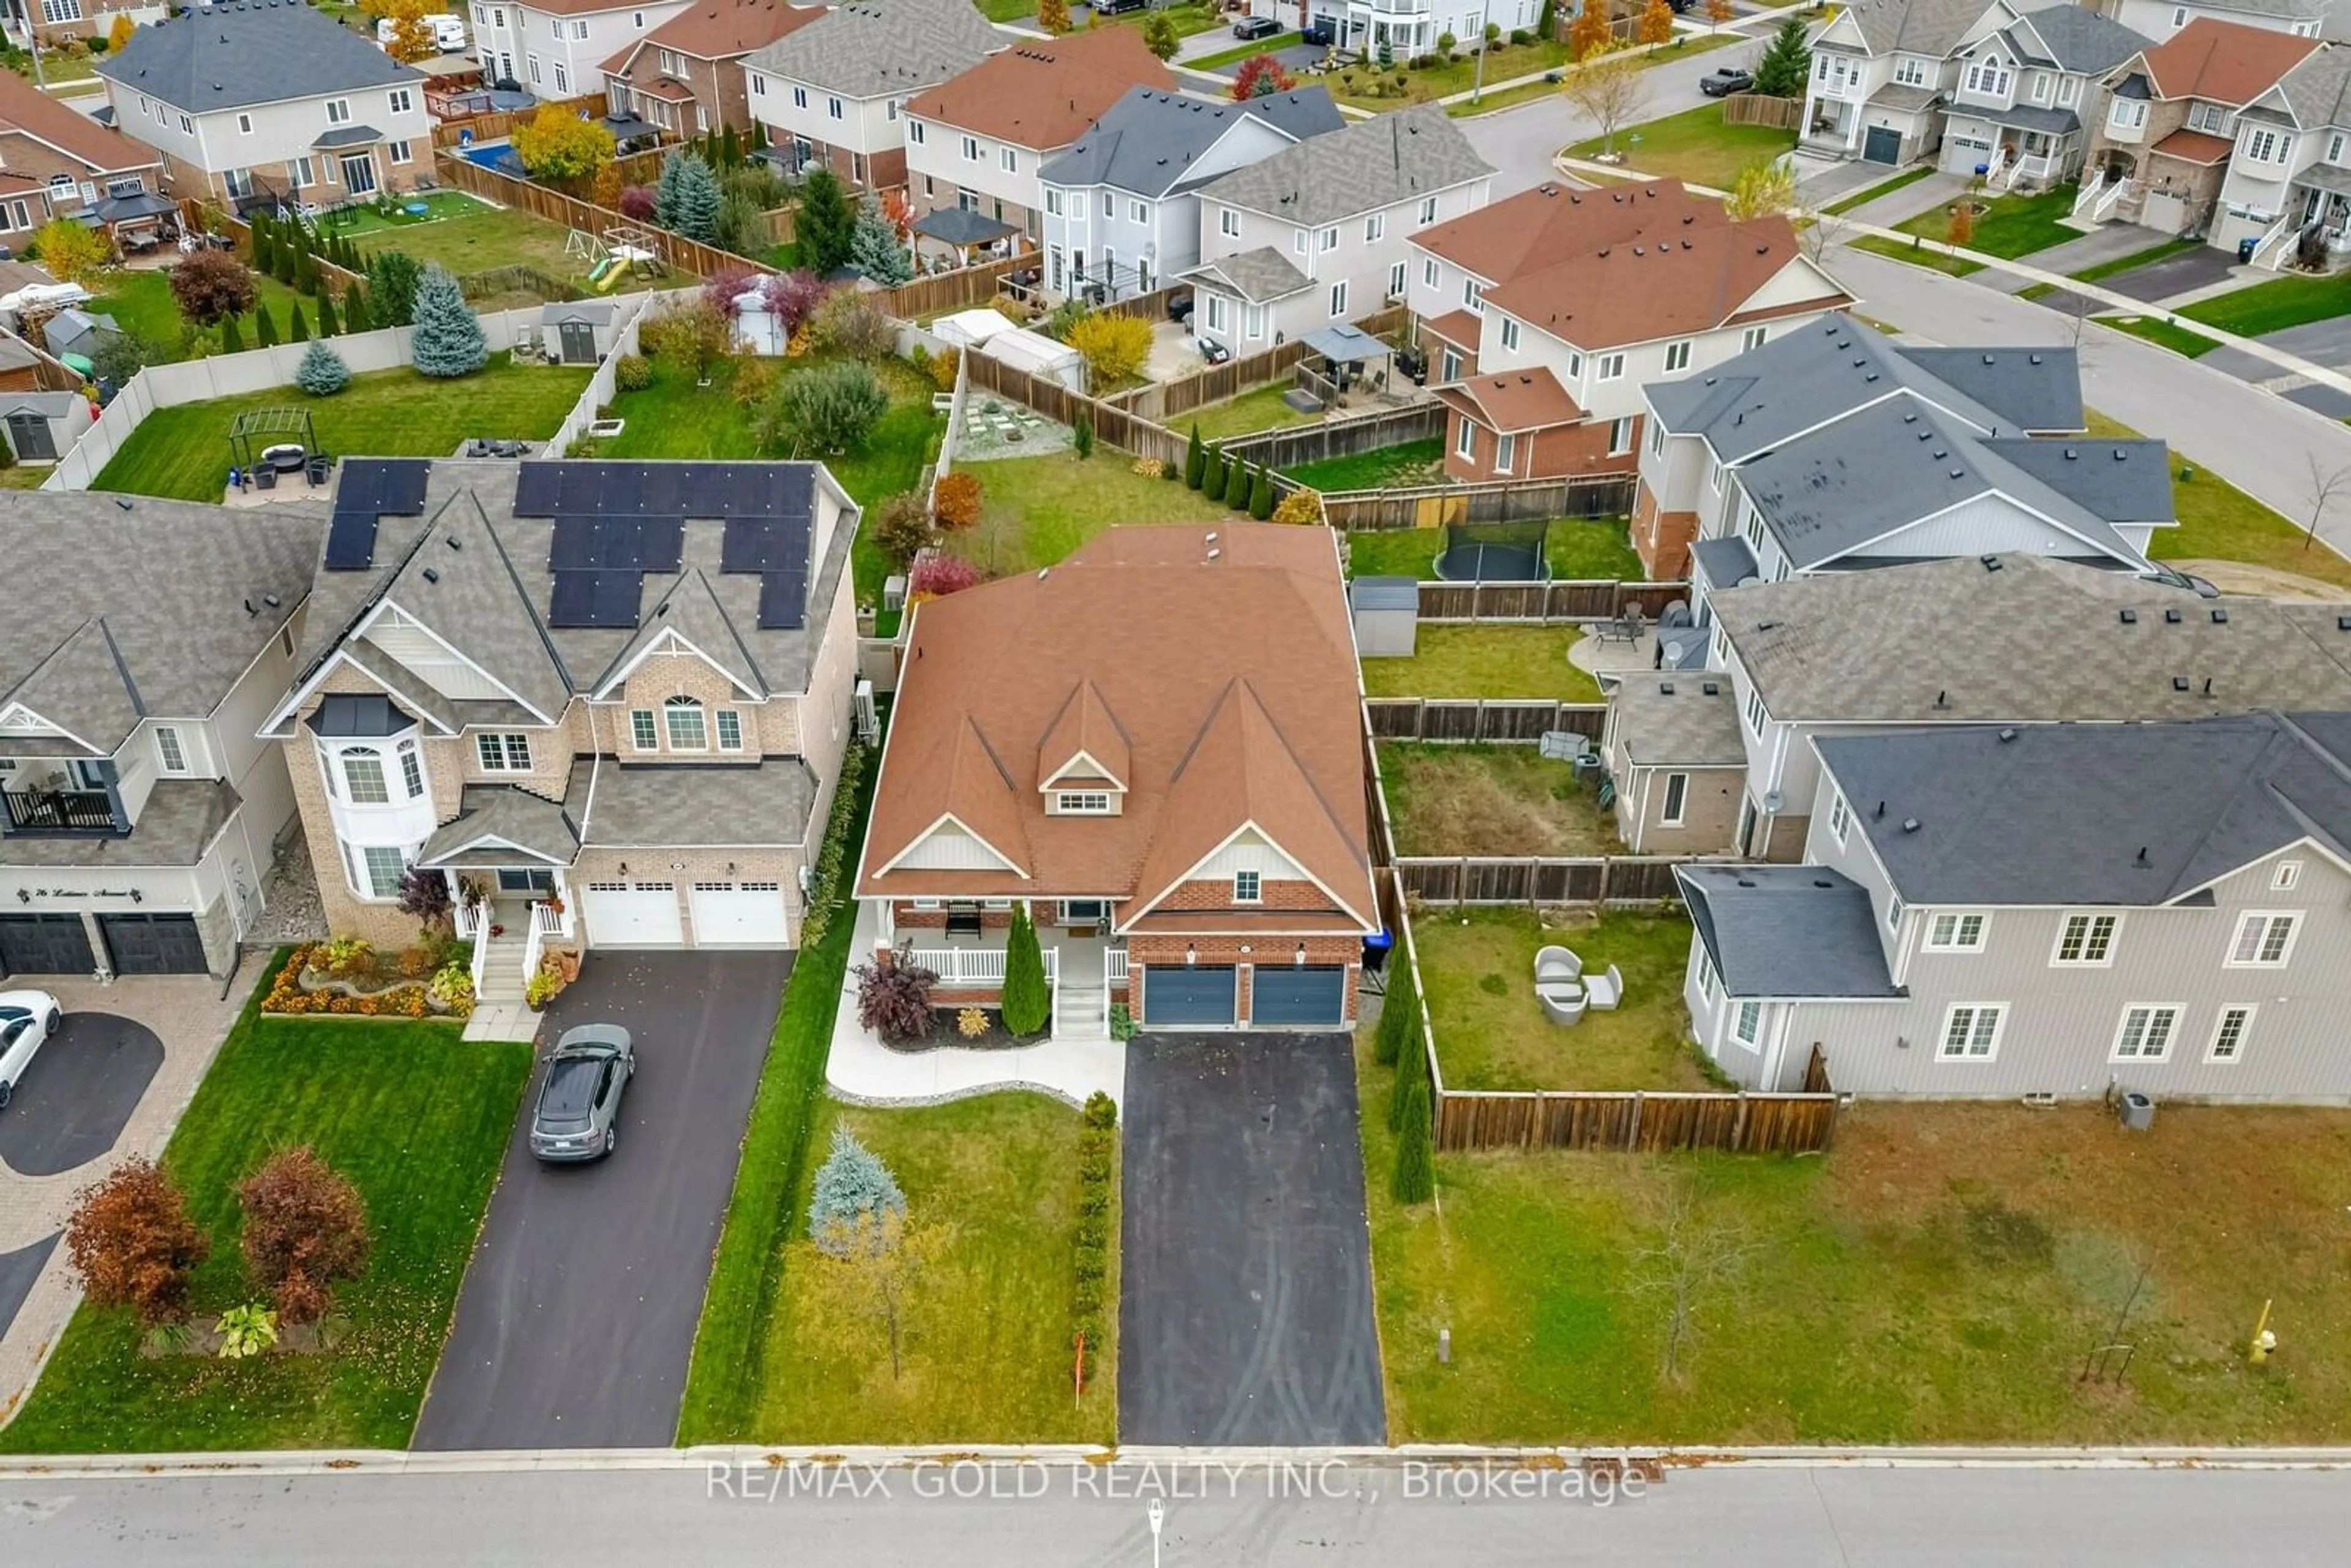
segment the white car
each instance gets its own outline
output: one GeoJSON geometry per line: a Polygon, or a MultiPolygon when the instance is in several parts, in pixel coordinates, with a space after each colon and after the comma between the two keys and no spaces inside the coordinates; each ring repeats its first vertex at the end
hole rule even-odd
{"type": "Polygon", "coordinates": [[[57,1032],[63,1012],[57,999],[47,993],[33,990],[0,991],[0,1109],[7,1106],[15,1088],[42,1045],[57,1032]]]}

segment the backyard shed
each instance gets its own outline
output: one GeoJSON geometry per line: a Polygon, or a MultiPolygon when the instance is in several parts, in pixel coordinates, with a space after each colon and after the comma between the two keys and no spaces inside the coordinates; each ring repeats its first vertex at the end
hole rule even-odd
{"type": "Polygon", "coordinates": [[[0,428],[4,428],[10,450],[18,461],[50,463],[61,456],[93,422],[89,401],[76,392],[0,393],[0,428]]]}
{"type": "Polygon", "coordinates": [[[1055,382],[1073,392],[1084,392],[1086,378],[1085,363],[1076,349],[1028,329],[1017,328],[995,334],[979,346],[983,353],[1038,379],[1055,382]]]}
{"type": "Polygon", "coordinates": [[[111,315],[89,313],[75,307],[57,311],[42,325],[45,343],[52,356],[61,359],[77,354],[86,361],[94,361],[100,347],[121,334],[118,324],[111,315]]]}
{"type": "Polygon", "coordinates": [[[614,306],[609,302],[576,302],[544,305],[540,319],[541,335],[549,361],[570,365],[593,365],[612,350],[614,337],[614,306]]]}
{"type": "Polygon", "coordinates": [[[1017,329],[1018,324],[995,308],[980,308],[959,312],[941,318],[932,326],[934,334],[953,347],[967,349],[979,345],[1000,334],[1017,329]]]}
{"type": "Polygon", "coordinates": [[[31,345],[14,336],[0,334],[0,392],[29,392],[37,390],[40,364],[39,356],[31,345]]]}
{"type": "Polygon", "coordinates": [[[1360,657],[1410,657],[1416,654],[1419,590],[1417,580],[1400,577],[1357,578],[1350,584],[1350,599],[1356,643],[1360,657]]]}

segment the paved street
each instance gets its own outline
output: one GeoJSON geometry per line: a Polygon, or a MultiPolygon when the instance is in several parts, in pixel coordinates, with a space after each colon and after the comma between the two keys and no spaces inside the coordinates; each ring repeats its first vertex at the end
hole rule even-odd
{"type": "MultiPolygon", "coordinates": [[[[2085,397],[2091,406],[2137,429],[2162,437],[2195,465],[2214,472],[2298,523],[2309,513],[2308,465],[2314,455],[2329,470],[2351,465],[2351,428],[2262,392],[2209,365],[2103,329],[2089,329],[2081,340],[2085,397]]],[[[1979,284],[1843,247],[1830,262],[1839,277],[1861,299],[1860,313],[1946,344],[2064,342],[2071,323],[2051,310],[1979,284]]],[[[2351,497],[2339,497],[2321,524],[2322,537],[2340,549],[2351,547],[2351,497]]]]}
{"type": "MultiPolygon", "coordinates": [[[[1562,147],[1599,134],[1600,126],[1554,93],[1514,109],[1461,120],[1459,125],[1476,151],[1496,168],[1491,194],[1496,201],[1555,177],[1552,158],[1562,147]]],[[[1645,120],[1665,118],[1707,102],[1696,87],[1701,78],[1719,67],[1744,62],[1746,56],[1761,47],[1732,46],[1666,60],[1642,73],[1648,99],[1636,118],[1645,120]]]]}
{"type": "Polygon", "coordinates": [[[1738,1562],[1744,1568],[2206,1567],[2221,1563],[2294,1568],[2341,1563],[2351,1476],[2329,1471],[1713,1467],[1669,1472],[1662,1482],[1603,1507],[1561,1496],[1580,1471],[1437,1472],[1398,1466],[1225,1474],[1213,1467],[899,1471],[772,1468],[758,1461],[717,1488],[702,1469],[393,1476],[41,1479],[0,1483],[0,1561],[21,1565],[219,1564],[224,1568],[431,1563],[610,1564],[725,1562],[1144,1568],[1155,1562],[1145,1500],[1164,1499],[1163,1568],[1344,1563],[1349,1568],[1428,1568],[1432,1564],[1604,1563],[1626,1568],[1738,1562]],[[1493,1496],[1513,1481],[1549,1495],[1493,1496]]]}
{"type": "Polygon", "coordinates": [[[426,1449],[664,1445],[672,1442],[710,1262],[736,1169],[738,1148],[792,958],[788,952],[598,952],[548,1013],[541,1054],[563,1030],[590,1021],[618,1022],[631,1030],[640,1066],[622,1100],[621,1144],[608,1160],[577,1167],[540,1166],[524,1139],[540,1080],[535,1072],[460,1299],[452,1335],[420,1418],[414,1446],[426,1449]]]}

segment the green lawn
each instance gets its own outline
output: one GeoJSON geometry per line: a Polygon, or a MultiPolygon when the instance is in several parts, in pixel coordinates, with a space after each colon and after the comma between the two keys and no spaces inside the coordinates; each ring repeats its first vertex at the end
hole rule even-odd
{"type": "Polygon", "coordinates": [[[1416,629],[1416,653],[1412,658],[1366,658],[1362,665],[1368,695],[1445,698],[1546,698],[1574,703],[1596,703],[1603,699],[1593,677],[1567,661],[1567,651],[1583,634],[1580,628],[1423,624],[1416,629]]]}
{"type": "Polygon", "coordinates": [[[232,457],[226,435],[234,415],[256,409],[298,405],[311,413],[320,445],[336,455],[444,456],[470,436],[541,440],[552,435],[586,385],[590,372],[579,367],[513,366],[505,354],[494,354],[486,370],[458,380],[430,380],[407,368],[355,376],[345,391],[329,399],[309,399],[292,386],[157,410],[146,419],[99,474],[94,488],[197,501],[219,501],[232,457]]]}
{"type": "MultiPolygon", "coordinates": [[[[1709,102],[1694,109],[1617,131],[1614,150],[1623,155],[1625,168],[1646,175],[1677,178],[1687,183],[1729,190],[1741,169],[1789,151],[1796,141],[1795,132],[1767,126],[1726,125],[1720,104],[1709,102]]],[[[1568,148],[1568,156],[1589,160],[1604,151],[1604,139],[1594,138],[1568,148]]]]}
{"type": "MultiPolygon", "coordinates": [[[[1376,1302],[1384,1356],[1393,1442],[1872,1444],[2340,1443],[2351,1433],[2351,1298],[2341,1290],[2342,1169],[2351,1155],[2351,1121],[2332,1111],[2169,1106],[2154,1134],[2125,1133],[2095,1103],[2042,1113],[2005,1104],[1864,1104],[1845,1111],[1826,1157],[1518,1153],[1438,1155],[1438,1204],[1402,1209],[1387,1196],[1394,1141],[1381,1115],[1363,1119],[1376,1302]],[[1728,1277],[1700,1291],[1675,1375],[1664,1372],[1666,1271],[1644,1259],[1679,1194],[1699,1233],[1732,1238],[1728,1277]],[[2086,1346],[2107,1342],[2144,1260],[2149,1287],[2119,1338],[2137,1346],[2125,1386],[2080,1383],[2086,1346]],[[2265,1368],[2247,1366],[2241,1350],[2265,1298],[2273,1297],[2284,1348],[2265,1368]],[[1439,1328],[1451,1330],[1450,1363],[1433,1354],[1439,1328]]],[[[1364,1103],[1385,1105],[1393,1072],[1372,1063],[1368,1043],[1357,1054],[1364,1103]]]]}
{"type": "Polygon", "coordinates": [[[1851,247],[1944,273],[1956,277],[1962,277],[1983,269],[1982,263],[1929,249],[1923,246],[1873,235],[1862,235],[1845,241],[1851,247]]]}
{"type": "Polygon", "coordinates": [[[1710,1086],[1687,1038],[1687,1016],[1680,994],[1693,930],[1686,917],[1616,909],[1596,915],[1552,914],[1548,925],[1528,909],[1459,909],[1431,907],[1416,915],[1413,924],[1426,998],[1447,1089],[1705,1091],[1710,1086]],[[1531,991],[1535,953],[1545,945],[1567,946],[1584,960],[1588,975],[1616,966],[1625,979],[1625,998],[1618,1009],[1591,1011],[1573,1028],[1553,1025],[1531,991]]]}
{"type": "Polygon", "coordinates": [[[2203,248],[2203,241],[2175,237],[2127,255],[2074,271],[2068,276],[2080,281],[2095,282],[2162,261],[2181,254],[2203,248]]]}
{"type": "Polygon", "coordinates": [[[2351,273],[2337,273],[2324,277],[2285,277],[2182,307],[2178,314],[2241,336],[2254,337],[2351,313],[2351,273]]]}
{"type": "Polygon", "coordinates": [[[1184,61],[1186,68],[1196,70],[1212,71],[1227,66],[1237,66],[1258,55],[1273,53],[1300,45],[1303,35],[1293,29],[1204,57],[1184,61]]]}
{"type": "Polygon", "coordinates": [[[250,1005],[225,1043],[169,1145],[163,1160],[213,1243],[192,1293],[199,1318],[255,1299],[235,1239],[240,1218],[232,1187],[274,1151],[305,1142],[357,1185],[366,1204],[374,1246],[368,1271],[336,1291],[335,1311],[350,1321],[351,1339],[336,1352],[232,1362],[203,1357],[144,1358],[131,1312],[86,1305],[76,1312],[31,1400],[0,1436],[0,1449],[22,1453],[296,1448],[405,1448],[436,1360],[534,1058],[528,1043],[465,1043],[458,1027],[392,1020],[263,1019],[250,1005]]]}
{"type": "Polygon", "coordinates": [[[343,208],[326,214],[319,222],[322,232],[367,241],[391,234],[410,235],[448,222],[477,218],[498,211],[465,191],[449,191],[400,193],[390,214],[370,204],[343,208]],[[421,215],[405,211],[410,204],[423,204],[426,209],[421,215]]]}
{"type": "MultiPolygon", "coordinates": [[[[1471,90],[1477,80],[1478,68],[1476,54],[1457,55],[1450,63],[1424,69],[1409,68],[1401,58],[1387,75],[1390,79],[1401,73],[1408,81],[1405,94],[1380,99],[1354,90],[1354,84],[1366,82],[1381,74],[1374,66],[1347,67],[1321,78],[1340,102],[1375,112],[1390,110],[1471,90]]],[[[1520,47],[1505,43],[1489,53],[1483,78],[1489,85],[1564,67],[1571,56],[1566,45],[1555,41],[1541,41],[1520,47]]]]}
{"type": "MultiPolygon", "coordinates": [[[[2314,579],[2351,590],[2351,560],[2326,545],[2310,540],[2304,529],[2213,474],[2199,469],[2192,479],[2179,477],[2186,465],[2173,454],[2173,490],[2178,525],[2156,531],[2151,552],[2158,559],[2183,561],[2234,561],[2314,579]]],[[[2086,411],[2093,436],[2136,437],[2139,433],[2093,411],[2086,411]]]]}
{"type": "Polygon", "coordinates": [[[1838,215],[1851,212],[1867,204],[1927,178],[1938,171],[1932,163],[1921,163],[1884,182],[1865,188],[1830,204],[1821,210],[1825,215],[1838,215]]]}
{"type": "Polygon", "coordinates": [[[1569,763],[1542,757],[1534,744],[1478,745],[1382,741],[1377,749],[1379,772],[1388,804],[1398,853],[1406,856],[1586,856],[1624,853],[1611,814],[1598,807],[1596,790],[1577,782],[1569,763]]]}
{"type": "MultiPolygon", "coordinates": [[[[1959,199],[1984,203],[1989,209],[1977,216],[1972,235],[1965,243],[1965,248],[2011,259],[2084,236],[2062,221],[2070,215],[2078,193],[2077,185],[2070,183],[2032,194],[1991,196],[1987,193],[1965,194],[1959,199]]],[[[1949,206],[1937,206],[1896,226],[1902,232],[1937,240],[1949,239],[1950,211],[1949,206]]]]}
{"type": "MultiPolygon", "coordinates": [[[[175,362],[183,358],[183,339],[186,324],[170,290],[168,272],[160,268],[104,274],[89,309],[112,315],[124,331],[152,345],[156,362],[175,362]]],[[[298,300],[306,321],[316,335],[318,301],[264,276],[256,275],[257,302],[271,313],[281,340],[290,340],[291,309],[298,300]]],[[[237,323],[246,347],[257,347],[256,316],[247,313],[237,323]]]]}
{"type": "Polygon", "coordinates": [[[1098,445],[1092,457],[1080,461],[1072,452],[963,464],[958,469],[977,478],[983,494],[983,518],[973,530],[949,538],[948,548],[992,577],[1024,572],[1054,564],[1111,526],[1135,523],[1213,524],[1248,518],[1180,483],[1134,475],[1130,455],[1098,445]]]}
{"type": "MultiPolygon", "coordinates": [[[[1640,580],[1646,574],[1630,544],[1626,522],[1621,518],[1560,518],[1552,520],[1546,538],[1546,557],[1554,580],[1640,580]]],[[[1400,576],[1436,580],[1435,559],[1444,547],[1445,530],[1434,528],[1352,532],[1348,535],[1350,576],[1400,576]]]]}
{"type": "Polygon", "coordinates": [[[1115,1439],[1115,1344],[1091,1347],[1093,1374],[1082,1406],[1072,1403],[1071,1259],[1077,1217],[1079,1113],[1063,1103],[1040,1094],[1005,1092],[925,1109],[871,1110],[820,1103],[804,1157],[803,1191],[828,1151],[833,1126],[846,1125],[893,1170],[906,1196],[910,1225],[948,1227],[941,1269],[908,1306],[904,1370],[893,1379],[883,1324],[843,1313],[824,1272],[843,1266],[817,1253],[803,1237],[805,1218],[796,1214],[761,1362],[764,1371],[748,1438],[770,1443],[1111,1442],[1115,1439]]]}
{"type": "MultiPolygon", "coordinates": [[[[467,196],[455,195],[447,216],[387,229],[370,213],[368,222],[375,226],[353,231],[362,253],[396,248],[422,262],[437,262],[447,271],[459,275],[524,264],[587,288],[590,265],[584,257],[566,255],[569,230],[560,225],[514,208],[495,207],[467,196]]],[[[682,280],[673,277],[665,281],[647,280],[632,287],[677,287],[682,280]]]]}
{"type": "Polygon", "coordinates": [[[1317,422],[1322,415],[1297,411],[1284,401],[1285,394],[1293,390],[1294,382],[1286,379],[1219,403],[1207,405],[1176,420],[1173,426],[1186,434],[1196,423],[1204,440],[1218,441],[1267,430],[1317,422]]]}
{"type": "Polygon", "coordinates": [[[2140,315],[2112,315],[2093,318],[2100,324],[2144,340],[2191,359],[2197,358],[2220,346],[2217,340],[2158,317],[2140,315]]]}
{"type": "Polygon", "coordinates": [[[1325,493],[1447,483],[1443,474],[1443,439],[1433,437],[1360,455],[1292,465],[1280,471],[1295,482],[1325,493]]]}

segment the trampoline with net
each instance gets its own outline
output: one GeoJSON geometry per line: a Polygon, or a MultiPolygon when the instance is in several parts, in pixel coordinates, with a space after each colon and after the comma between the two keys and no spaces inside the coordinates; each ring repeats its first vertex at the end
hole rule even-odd
{"type": "Polygon", "coordinates": [[[1471,581],[1537,581],[1548,580],[1546,543],[1549,521],[1497,524],[1447,524],[1446,546],[1435,562],[1436,574],[1443,580],[1471,581]]]}

